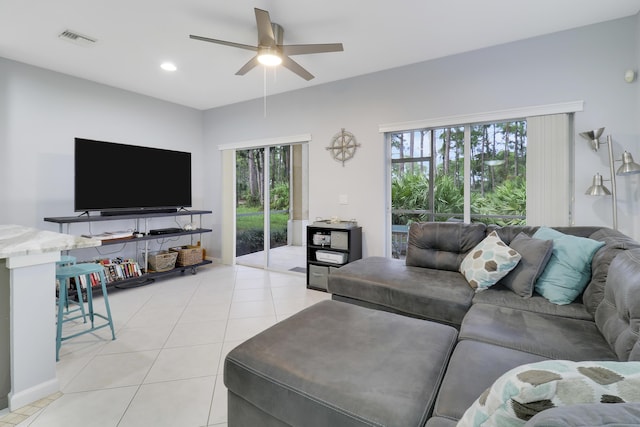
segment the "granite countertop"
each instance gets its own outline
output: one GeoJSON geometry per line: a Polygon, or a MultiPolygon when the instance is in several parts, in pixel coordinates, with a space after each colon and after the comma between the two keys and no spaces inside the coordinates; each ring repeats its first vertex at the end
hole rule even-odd
{"type": "Polygon", "coordinates": [[[101,242],[100,240],[43,230],[17,225],[0,225],[0,258],[7,258],[13,256],[30,255],[42,253],[100,246],[101,242]]]}

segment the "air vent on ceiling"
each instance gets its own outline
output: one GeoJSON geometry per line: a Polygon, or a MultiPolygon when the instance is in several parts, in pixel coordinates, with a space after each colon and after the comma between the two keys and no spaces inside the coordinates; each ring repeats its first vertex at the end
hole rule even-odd
{"type": "Polygon", "coordinates": [[[98,40],[91,37],[67,29],[58,35],[59,38],[72,43],[82,46],[92,46],[98,40]]]}

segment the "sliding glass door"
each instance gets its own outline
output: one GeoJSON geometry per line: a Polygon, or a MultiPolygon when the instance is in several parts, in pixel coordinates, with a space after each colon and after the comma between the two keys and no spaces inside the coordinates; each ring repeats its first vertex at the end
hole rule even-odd
{"type": "Polygon", "coordinates": [[[299,236],[303,235],[301,228],[304,224],[300,221],[303,201],[302,181],[297,173],[297,162],[301,161],[302,144],[261,147],[236,151],[236,262],[240,264],[279,270],[299,271],[304,268],[304,245],[299,236]]]}
{"type": "Polygon", "coordinates": [[[264,178],[264,158],[265,148],[258,148],[236,151],[236,260],[246,265],[262,266],[264,262],[265,243],[264,238],[265,233],[264,178]]]}

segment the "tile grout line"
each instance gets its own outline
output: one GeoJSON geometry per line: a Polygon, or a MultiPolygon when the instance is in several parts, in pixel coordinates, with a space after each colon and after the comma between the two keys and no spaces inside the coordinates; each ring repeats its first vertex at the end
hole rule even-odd
{"type": "Polygon", "coordinates": [[[10,412],[0,418],[0,427],[18,425],[45,408],[51,403],[61,397],[63,393],[59,391],[37,401],[10,412]]]}
{"type": "MultiPolygon", "coordinates": [[[[124,409],[121,416],[118,420],[116,427],[120,425],[124,419],[127,413],[135,399],[145,382],[154,365],[157,361],[162,351],[165,347],[176,327],[180,319],[184,314],[189,303],[193,298],[194,293],[195,295],[195,290],[194,290],[188,301],[183,308],[182,311],[176,320],[161,347],[155,357],[148,370],[144,376],[141,380],[140,384],[136,384],[136,389],[128,403],[124,409]]],[[[145,303],[137,311],[138,314],[145,305],[149,303],[153,299],[150,296],[145,303]]],[[[129,320],[134,317],[132,316],[129,320]]],[[[198,287],[201,285],[199,283],[198,287]]]]}
{"type": "Polygon", "coordinates": [[[220,369],[220,364],[225,362],[223,360],[224,348],[225,348],[224,344],[226,341],[226,336],[231,313],[231,308],[233,301],[233,295],[236,289],[238,269],[234,265],[233,283],[231,300],[227,309],[227,313],[224,333],[222,339],[222,343],[219,356],[218,361],[213,389],[207,417],[207,426],[210,425],[210,421],[211,413],[213,408],[215,395],[220,369]]]}

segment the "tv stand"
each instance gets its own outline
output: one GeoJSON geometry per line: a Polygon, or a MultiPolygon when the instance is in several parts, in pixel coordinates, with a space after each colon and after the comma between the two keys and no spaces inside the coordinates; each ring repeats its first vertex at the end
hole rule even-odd
{"type": "Polygon", "coordinates": [[[134,215],[152,215],[162,213],[174,213],[178,211],[176,208],[155,208],[151,209],[147,209],[127,210],[113,210],[101,211],[100,214],[102,216],[111,216],[134,215]]]}
{"type": "Polygon", "coordinates": [[[193,236],[211,232],[211,229],[201,228],[202,222],[202,215],[212,213],[212,211],[200,210],[185,211],[165,210],[161,212],[151,213],[147,210],[143,211],[138,210],[134,213],[125,213],[119,210],[117,215],[84,216],[60,217],[48,217],[43,220],[59,224],[59,233],[70,234],[70,224],[109,221],[114,221],[128,219],[136,219],[137,231],[143,234],[139,237],[133,237],[126,239],[102,240],[102,246],[121,244],[129,244],[144,245],[141,252],[136,248],[136,253],[143,253],[144,265],[140,265],[143,275],[109,282],[107,286],[117,288],[134,287],[153,282],[157,278],[177,273],[183,273],[188,270],[195,275],[197,267],[213,263],[212,261],[204,259],[199,263],[186,266],[177,266],[173,269],[168,271],[152,272],[147,271],[148,257],[150,251],[149,242],[153,240],[182,236],[192,236],[193,245],[193,236]],[[198,217],[199,227],[191,230],[177,230],[171,233],[159,235],[150,234],[149,220],[153,218],[167,217],[190,216],[190,222],[194,222],[194,216],[198,217]]]}

